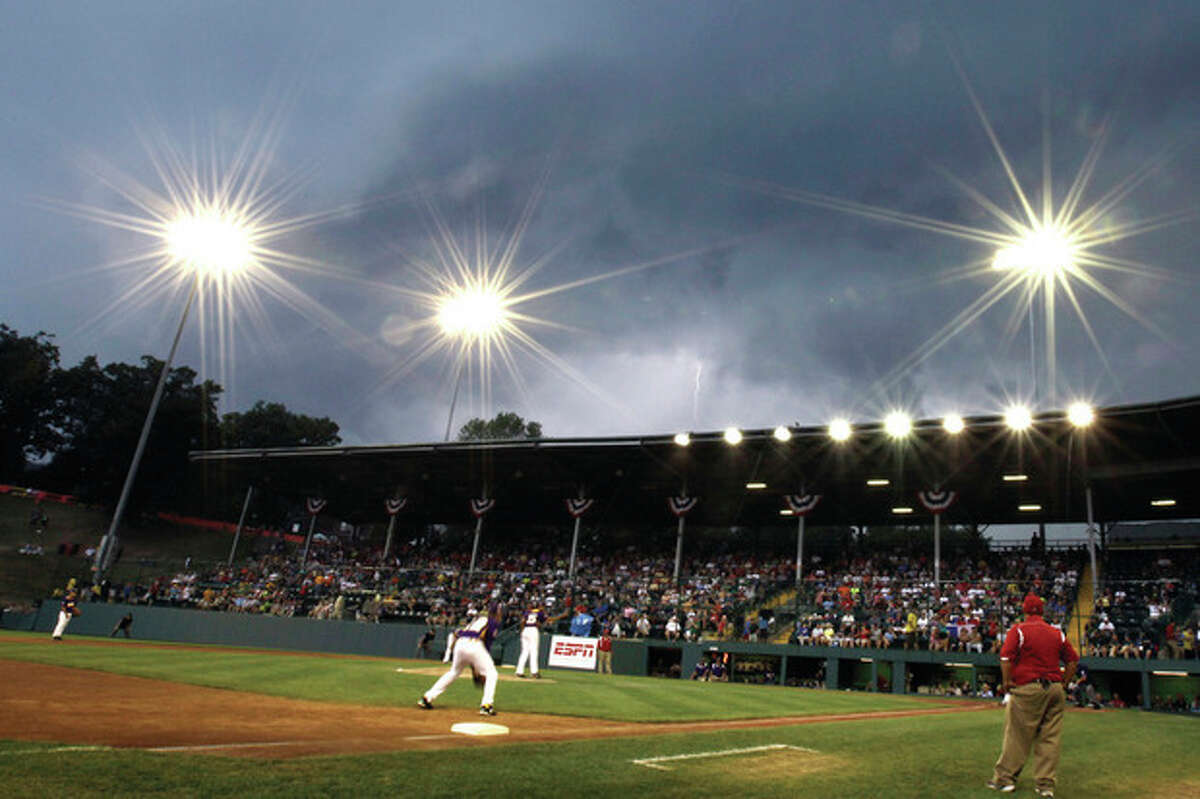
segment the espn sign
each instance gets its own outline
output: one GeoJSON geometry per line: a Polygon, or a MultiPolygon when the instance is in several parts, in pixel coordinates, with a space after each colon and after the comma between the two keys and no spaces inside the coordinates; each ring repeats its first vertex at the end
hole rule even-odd
{"type": "Polygon", "coordinates": [[[598,639],[590,637],[579,637],[552,635],[549,656],[547,665],[553,667],[562,667],[587,670],[594,670],[596,665],[598,639]]]}

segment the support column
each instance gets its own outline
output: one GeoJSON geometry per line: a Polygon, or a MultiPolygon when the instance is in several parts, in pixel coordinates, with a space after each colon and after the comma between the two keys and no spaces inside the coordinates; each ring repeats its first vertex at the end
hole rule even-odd
{"type": "Polygon", "coordinates": [[[796,580],[796,586],[800,586],[803,578],[802,571],[803,549],[803,544],[805,528],[805,515],[800,515],[798,519],[797,530],[796,580]]]}
{"type": "Polygon", "coordinates": [[[483,519],[482,515],[477,517],[474,539],[470,564],[468,575],[473,575],[475,571],[477,560],[477,555],[480,541],[483,519]]]}
{"type": "MultiPolygon", "coordinates": [[[[576,566],[577,545],[581,527],[581,516],[576,516],[574,520],[574,527],[568,574],[569,578],[573,579],[575,574],[576,566]]],[[[678,561],[676,567],[676,577],[678,577],[678,561]]]]}
{"type": "Polygon", "coordinates": [[[935,594],[940,595],[940,521],[941,513],[939,512],[934,514],[934,568],[935,594]]]}
{"type": "Polygon", "coordinates": [[[1091,484],[1085,486],[1085,492],[1087,519],[1087,537],[1092,579],[1093,602],[1097,596],[1100,576],[1098,571],[1097,564],[1095,540],[1096,536],[1093,509],[1093,497],[1091,484]]]}
{"type": "Polygon", "coordinates": [[[242,530],[247,513],[248,507],[250,503],[253,490],[253,486],[249,485],[247,490],[243,506],[228,559],[227,565],[232,566],[242,530]]]}
{"type": "Polygon", "coordinates": [[[680,515],[678,520],[677,533],[677,541],[674,566],[674,582],[678,584],[680,576],[682,551],[685,523],[684,515],[680,515]]]}
{"type": "Polygon", "coordinates": [[[389,523],[386,536],[385,545],[382,556],[382,560],[385,564],[390,554],[391,547],[396,520],[398,514],[390,514],[389,523]]]}

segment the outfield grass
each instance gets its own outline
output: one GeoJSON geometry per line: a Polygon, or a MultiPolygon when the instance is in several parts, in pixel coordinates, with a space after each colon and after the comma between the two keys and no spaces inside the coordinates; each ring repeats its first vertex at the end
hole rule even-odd
{"type": "MultiPolygon", "coordinates": [[[[983,788],[1000,743],[1004,716],[998,709],[953,714],[568,742],[515,744],[447,750],[263,761],[130,750],[59,751],[47,744],[0,742],[0,782],[9,796],[441,796],[450,797],[633,796],[978,797],[995,795],[983,788]],[[634,760],[779,745],[801,748],[668,761],[666,771],[637,764],[634,760]]],[[[408,707],[434,677],[395,671],[397,664],[412,668],[438,667],[434,662],[256,652],[119,641],[112,647],[50,645],[45,636],[0,633],[0,658],[55,664],[209,686],[331,702],[408,707]]],[[[909,697],[587,674],[554,670],[540,682],[503,682],[497,696],[501,722],[505,711],[566,713],[632,721],[716,719],[835,713],[930,706],[930,701],[909,697]]],[[[1131,711],[1067,714],[1058,797],[1200,797],[1195,755],[1200,749],[1200,719],[1131,711]]],[[[471,709],[478,701],[478,690],[461,680],[438,703],[471,709]]],[[[1027,776],[1016,795],[1033,796],[1027,776]]],[[[80,713],[87,713],[87,697],[79,697],[80,713]]]]}
{"type": "MultiPolygon", "coordinates": [[[[146,646],[136,641],[116,640],[113,646],[53,646],[45,634],[9,632],[0,632],[0,658],[96,670],[162,680],[300,699],[392,707],[410,707],[437,676],[411,673],[409,669],[443,669],[441,662],[398,659],[312,656],[304,653],[264,653],[259,651],[163,644],[146,646]]],[[[503,681],[498,689],[497,704],[500,709],[638,722],[716,720],[927,708],[930,700],[887,694],[863,694],[727,683],[708,683],[640,677],[608,676],[562,670],[547,670],[543,681],[503,681]]],[[[467,681],[458,681],[437,701],[440,706],[470,708],[478,706],[478,691],[467,681]]],[[[70,639],[86,644],[91,638],[70,639]]]]}

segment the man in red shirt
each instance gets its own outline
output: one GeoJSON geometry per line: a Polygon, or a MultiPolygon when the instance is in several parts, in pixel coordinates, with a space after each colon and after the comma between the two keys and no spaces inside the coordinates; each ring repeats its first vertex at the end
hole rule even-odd
{"type": "Polygon", "coordinates": [[[1064,682],[1069,682],[1074,676],[1078,655],[1061,630],[1046,623],[1042,617],[1044,604],[1041,598],[1031,593],[1023,601],[1024,622],[1015,624],[1007,633],[1000,655],[1003,688],[1008,693],[1003,748],[987,787],[1003,792],[1014,792],[1016,779],[1033,747],[1035,787],[1039,797],[1053,797],[1059,755],[1065,700],[1064,682]]]}

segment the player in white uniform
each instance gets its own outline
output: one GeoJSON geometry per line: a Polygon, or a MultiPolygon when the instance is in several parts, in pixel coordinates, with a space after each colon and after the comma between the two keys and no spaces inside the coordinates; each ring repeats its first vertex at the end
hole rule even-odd
{"type": "Polygon", "coordinates": [[[482,680],[484,686],[479,715],[495,716],[494,701],[498,674],[489,651],[492,641],[502,624],[503,612],[499,602],[493,602],[486,613],[477,614],[465,627],[454,632],[452,645],[451,668],[419,699],[418,706],[427,710],[433,707],[433,701],[445,691],[465,668],[471,668],[477,684],[482,680]]]}
{"type": "Polygon", "coordinates": [[[521,638],[521,650],[516,669],[516,676],[520,678],[524,677],[525,665],[529,664],[531,676],[536,679],[540,679],[539,666],[539,652],[540,630],[545,621],[545,613],[540,606],[534,605],[527,610],[524,616],[521,638]]]}

